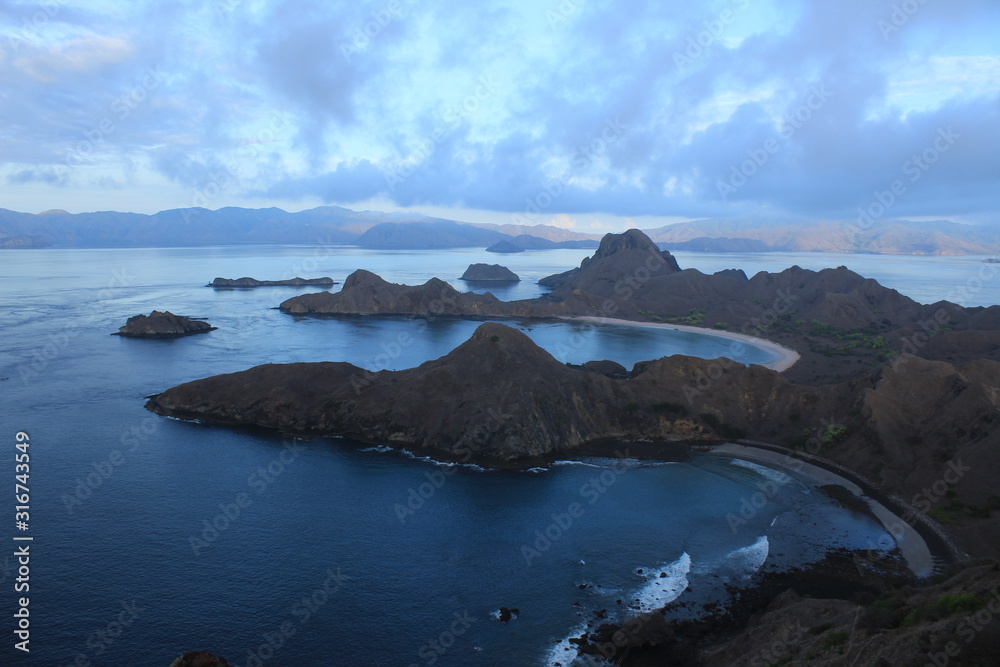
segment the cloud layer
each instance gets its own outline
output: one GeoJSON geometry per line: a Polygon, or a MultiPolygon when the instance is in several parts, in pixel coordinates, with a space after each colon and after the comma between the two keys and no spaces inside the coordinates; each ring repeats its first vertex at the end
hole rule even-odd
{"type": "Polygon", "coordinates": [[[501,221],[544,222],[589,214],[691,218],[759,215],[850,219],[901,182],[886,216],[995,222],[1000,185],[1000,4],[986,0],[846,0],[842,2],[727,0],[709,3],[554,0],[419,3],[411,0],[316,3],[250,1],[103,3],[50,1],[36,4],[0,0],[0,177],[9,208],[82,210],[95,207],[148,211],[177,207],[285,203],[476,209],[501,221]]]}

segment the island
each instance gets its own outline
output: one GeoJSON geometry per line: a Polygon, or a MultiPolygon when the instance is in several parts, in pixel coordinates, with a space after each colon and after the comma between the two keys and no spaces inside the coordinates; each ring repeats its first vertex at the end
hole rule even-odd
{"type": "Polygon", "coordinates": [[[279,280],[259,280],[249,277],[245,277],[234,279],[216,277],[207,287],[222,288],[252,288],[270,286],[292,286],[296,287],[307,286],[323,286],[328,287],[337,284],[332,278],[326,277],[307,279],[296,277],[291,279],[279,280]]]}
{"type": "Polygon", "coordinates": [[[516,274],[506,267],[495,264],[476,263],[470,265],[461,277],[460,280],[471,282],[519,282],[520,278],[516,274]]]}
{"type": "Polygon", "coordinates": [[[137,315],[129,318],[124,326],[111,334],[127,337],[160,339],[180,337],[212,331],[216,329],[207,322],[201,319],[176,315],[168,311],[160,311],[154,310],[148,315],[137,315]]]}
{"type": "Polygon", "coordinates": [[[484,249],[488,252],[504,254],[510,254],[523,252],[526,250],[508,240],[504,239],[497,242],[484,249]]]}

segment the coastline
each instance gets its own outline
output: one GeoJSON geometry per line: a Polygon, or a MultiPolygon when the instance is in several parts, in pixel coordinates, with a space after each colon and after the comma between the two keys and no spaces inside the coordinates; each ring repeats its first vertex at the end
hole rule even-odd
{"type": "Polygon", "coordinates": [[[800,359],[801,355],[794,350],[768,340],[744,334],[715,329],[668,323],[646,322],[613,318],[588,316],[559,316],[558,319],[573,321],[579,321],[615,325],[651,328],[669,329],[713,336],[751,345],[767,350],[777,355],[777,359],[758,365],[780,372],[788,370],[800,359]]]}
{"type": "Polygon", "coordinates": [[[760,464],[805,481],[816,489],[828,485],[836,485],[844,488],[868,506],[874,516],[894,539],[902,555],[915,575],[925,580],[935,573],[937,562],[941,560],[949,561],[954,558],[946,544],[932,546],[921,532],[897,513],[872,486],[858,484],[831,467],[823,467],[816,462],[808,462],[794,452],[782,453],[776,450],[741,443],[725,443],[713,447],[705,453],[712,455],[740,459],[760,464]],[[794,465],[790,465],[789,460],[794,460],[794,465]]]}

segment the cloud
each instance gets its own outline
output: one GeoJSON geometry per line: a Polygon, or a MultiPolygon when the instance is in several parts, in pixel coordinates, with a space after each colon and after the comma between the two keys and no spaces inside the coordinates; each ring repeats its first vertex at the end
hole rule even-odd
{"type": "MultiPolygon", "coordinates": [[[[718,0],[707,3],[493,0],[478,3],[384,0],[307,5],[286,1],[103,5],[68,2],[27,38],[23,21],[42,5],[13,4],[0,36],[0,84],[6,104],[0,106],[0,171],[9,178],[66,163],[66,154],[90,140],[94,148],[74,173],[97,169],[121,190],[138,180],[159,181],[180,206],[221,174],[239,172],[213,201],[223,206],[261,197],[346,204],[377,199],[402,207],[460,207],[545,220],[596,213],[623,220],[629,216],[731,217],[765,214],[848,218],[877,191],[904,177],[907,161],[929,149],[942,129],[960,137],[908,186],[893,214],[991,219],[1000,199],[998,110],[1000,106],[1000,5],[984,0],[919,4],[907,14],[892,0],[846,0],[836,3],[718,0]],[[149,67],[165,74],[122,118],[114,105],[138,90],[149,67]],[[95,130],[109,117],[114,126],[93,142],[95,130]],[[269,130],[276,114],[287,121],[269,130]]],[[[100,180],[71,174],[63,182],[63,197],[100,180]]]]}

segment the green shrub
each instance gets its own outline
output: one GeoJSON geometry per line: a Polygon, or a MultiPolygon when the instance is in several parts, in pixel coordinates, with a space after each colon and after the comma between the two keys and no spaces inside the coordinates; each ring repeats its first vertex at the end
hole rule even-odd
{"type": "Polygon", "coordinates": [[[940,597],[935,605],[938,612],[946,616],[950,616],[957,613],[965,613],[977,611],[984,608],[986,604],[982,599],[977,596],[970,594],[961,594],[959,595],[948,595],[940,597]]]}

